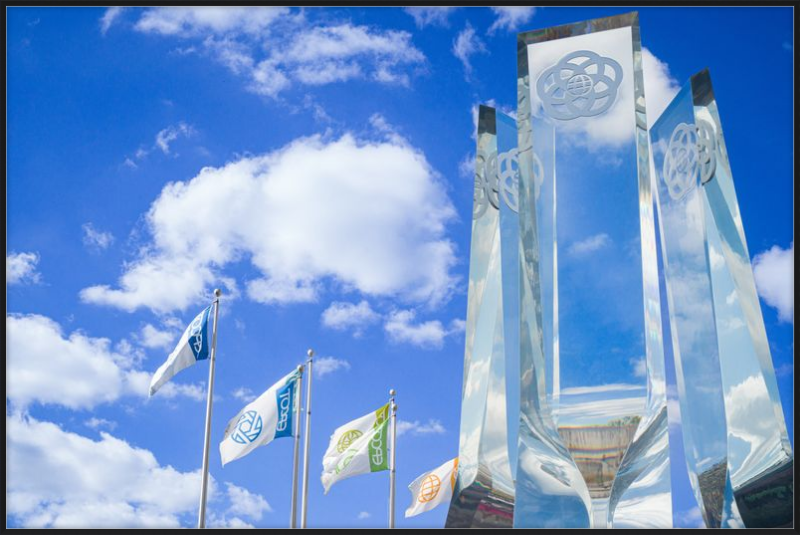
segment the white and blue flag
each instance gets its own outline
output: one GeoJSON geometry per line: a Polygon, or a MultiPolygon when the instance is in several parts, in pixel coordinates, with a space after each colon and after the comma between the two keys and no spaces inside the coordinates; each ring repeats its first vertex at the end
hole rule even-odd
{"type": "Polygon", "coordinates": [[[298,380],[301,373],[296,369],[276,383],[255,400],[243,408],[226,426],[224,439],[220,444],[220,451],[223,465],[246,455],[256,448],[267,444],[277,438],[294,436],[295,426],[295,409],[299,397],[298,380]]]}
{"type": "Polygon", "coordinates": [[[208,359],[210,350],[208,321],[211,305],[200,313],[186,329],[177,345],[166,361],[154,374],[150,384],[149,395],[154,395],[156,391],[180,371],[194,364],[198,361],[208,359]]]}

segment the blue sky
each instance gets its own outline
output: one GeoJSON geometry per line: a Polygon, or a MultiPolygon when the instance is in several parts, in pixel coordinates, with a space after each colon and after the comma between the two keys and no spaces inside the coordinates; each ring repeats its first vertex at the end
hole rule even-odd
{"type": "MultiPolygon", "coordinates": [[[[388,473],[343,480],[324,497],[318,474],[331,431],[387,402],[389,388],[396,388],[402,429],[397,451],[398,527],[443,526],[446,508],[404,520],[408,482],[457,454],[473,185],[474,109],[482,101],[513,111],[516,98],[516,32],[622,13],[628,9],[549,7],[508,12],[477,8],[408,12],[398,8],[172,11],[159,9],[9,8],[7,15],[7,331],[7,497],[9,525],[193,525],[196,521],[207,365],[188,368],[149,401],[144,387],[189,322],[210,300],[213,287],[223,287],[212,433],[210,523],[282,527],[288,524],[292,441],[282,440],[222,468],[217,447],[228,418],[300,362],[310,346],[322,357],[315,377],[309,503],[309,526],[385,526],[388,473]]],[[[708,66],[713,80],[789,432],[793,438],[793,245],[792,14],[789,8],[641,8],[642,42],[654,59],[647,93],[649,113],[658,113],[690,75],[708,66]],[[753,77],[755,64],[770,77],[753,77]]],[[[683,464],[679,425],[672,412],[671,441],[675,524],[692,526],[699,521],[683,464]]],[[[668,375],[672,367],[669,337],[665,336],[668,375]]]]}

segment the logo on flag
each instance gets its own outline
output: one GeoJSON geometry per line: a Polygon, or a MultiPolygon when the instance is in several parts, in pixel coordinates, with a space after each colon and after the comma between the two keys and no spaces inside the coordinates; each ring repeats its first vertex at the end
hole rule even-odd
{"type": "Polygon", "coordinates": [[[434,474],[430,474],[423,480],[419,494],[418,499],[420,503],[428,502],[434,499],[438,495],[441,485],[441,481],[438,476],[434,474]]]}
{"type": "Polygon", "coordinates": [[[342,453],[346,450],[364,434],[358,430],[349,430],[342,435],[339,440],[337,444],[337,452],[342,453]]]}
{"type": "Polygon", "coordinates": [[[237,423],[235,431],[231,435],[232,440],[240,444],[246,444],[254,441],[261,433],[263,425],[262,419],[256,411],[250,410],[241,416],[237,423]]]}
{"type": "Polygon", "coordinates": [[[370,444],[371,452],[371,458],[373,466],[378,466],[383,464],[384,458],[383,454],[384,450],[383,437],[384,433],[376,432],[371,440],[370,444]]]}

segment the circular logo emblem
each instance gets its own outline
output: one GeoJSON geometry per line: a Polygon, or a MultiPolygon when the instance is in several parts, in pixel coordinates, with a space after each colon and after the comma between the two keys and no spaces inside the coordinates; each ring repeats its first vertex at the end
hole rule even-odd
{"type": "Polygon", "coordinates": [[[231,436],[232,440],[241,444],[247,444],[253,442],[261,433],[263,425],[262,419],[255,410],[251,410],[242,415],[238,421],[235,429],[231,436]]]}
{"type": "Polygon", "coordinates": [[[338,465],[337,465],[335,469],[335,473],[338,474],[342,471],[349,465],[353,458],[358,452],[357,448],[352,448],[347,451],[345,455],[338,465]]]}
{"type": "Polygon", "coordinates": [[[519,171],[518,152],[516,148],[501,154],[497,158],[499,189],[506,204],[512,211],[518,212],[519,171]]]}
{"type": "Polygon", "coordinates": [[[716,147],[717,143],[714,128],[711,124],[703,120],[697,121],[697,139],[698,161],[700,170],[701,182],[703,184],[707,183],[713,176],[716,169],[716,147]]]}
{"type": "Polygon", "coordinates": [[[438,476],[434,474],[429,474],[423,481],[419,491],[418,500],[421,503],[425,503],[431,501],[437,496],[441,486],[441,482],[438,476]]]}
{"type": "Polygon", "coordinates": [[[608,110],[615,102],[623,74],[620,64],[612,58],[601,56],[592,51],[580,50],[566,55],[556,64],[542,72],[537,81],[537,93],[547,114],[555,119],[562,120],[571,120],[576,118],[597,116],[608,110]]]}
{"type": "Polygon", "coordinates": [[[670,197],[675,200],[682,199],[694,185],[699,165],[698,156],[698,140],[697,131],[693,124],[680,123],[673,131],[669,142],[662,169],[663,180],[667,187],[670,197]]]}
{"type": "Polygon", "coordinates": [[[363,435],[362,431],[356,430],[351,430],[345,432],[340,438],[337,444],[337,451],[341,453],[348,449],[355,441],[363,435]]]}

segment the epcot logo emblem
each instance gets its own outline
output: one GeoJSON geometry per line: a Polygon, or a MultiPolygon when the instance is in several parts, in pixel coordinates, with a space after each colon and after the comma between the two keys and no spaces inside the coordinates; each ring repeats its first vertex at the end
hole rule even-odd
{"type": "Polygon", "coordinates": [[[232,440],[240,444],[247,444],[252,442],[260,435],[263,425],[262,419],[255,410],[250,410],[241,416],[237,423],[234,431],[231,436],[232,440]]]}
{"type": "Polygon", "coordinates": [[[678,201],[685,196],[695,184],[695,178],[699,172],[701,183],[705,184],[712,178],[716,169],[716,138],[713,127],[708,122],[700,120],[697,126],[685,123],[678,124],[671,134],[662,169],[662,176],[671,198],[678,201]]]}
{"type": "Polygon", "coordinates": [[[597,116],[608,110],[615,102],[623,74],[620,64],[611,58],[601,56],[594,52],[585,50],[579,50],[566,55],[555,65],[542,72],[537,81],[537,92],[547,114],[557,120],[571,120],[576,118],[597,116]]]}

